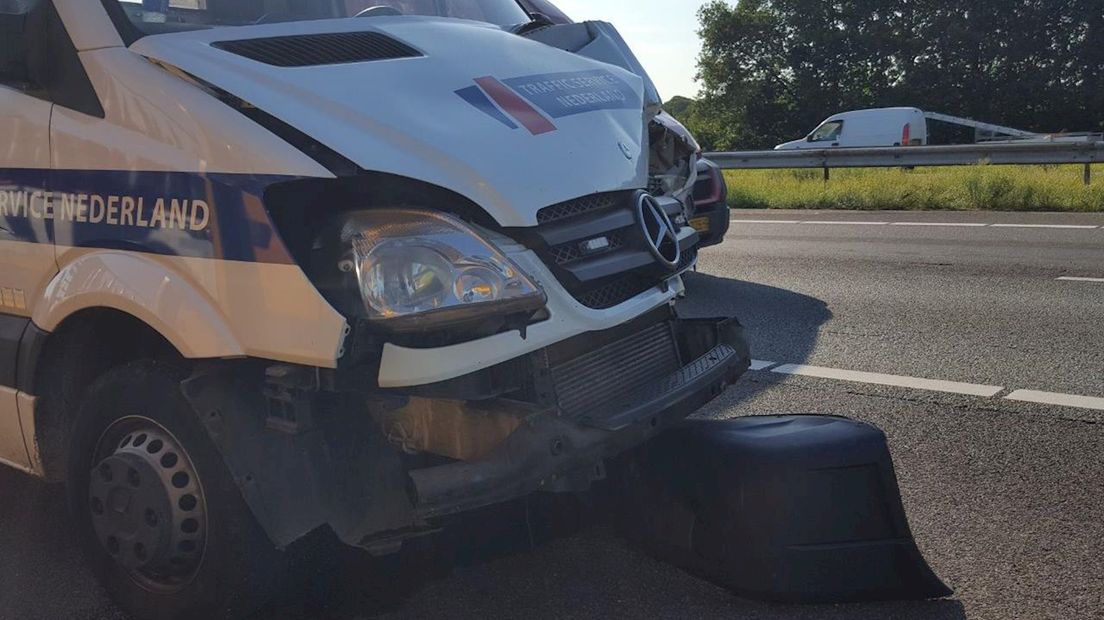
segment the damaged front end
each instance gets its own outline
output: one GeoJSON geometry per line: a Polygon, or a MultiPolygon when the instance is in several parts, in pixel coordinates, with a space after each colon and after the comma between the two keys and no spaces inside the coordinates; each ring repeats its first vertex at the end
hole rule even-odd
{"type": "MultiPolygon", "coordinates": [[[[264,203],[297,264],[350,326],[333,369],[250,360],[214,361],[200,365],[183,388],[257,519],[276,546],[284,547],[325,526],[343,542],[376,553],[395,552],[407,540],[436,533],[451,516],[540,492],[582,493],[608,478],[658,554],[749,595],[786,600],[851,600],[866,597],[943,595],[911,542],[885,451],[849,470],[853,436],[810,433],[811,443],[777,443],[778,435],[685,424],[685,418],[722,393],[750,367],[743,327],[734,319],[686,319],[673,306],[684,272],[694,267],[700,236],[687,224],[700,148],[679,121],[663,112],[654,86],[612,25],[595,23],[540,27],[519,35],[630,71],[643,79],[525,42],[523,49],[563,72],[522,76],[521,86],[563,81],[562,74],[590,84],[596,72],[620,85],[618,105],[563,117],[560,128],[526,131],[481,103],[480,92],[518,102],[508,91],[524,54],[501,54],[503,32],[452,22],[412,21],[389,29],[427,51],[409,66],[453,71],[441,32],[484,51],[483,65],[421,111],[405,106],[363,106],[374,81],[346,66],[327,72],[327,88],[309,94],[352,118],[343,125],[313,116],[320,106],[281,109],[287,97],[270,86],[278,78],[288,90],[302,88],[293,75],[271,69],[272,81],[223,76],[209,66],[193,68],[197,83],[226,85],[215,93],[280,126],[282,113],[292,121],[285,130],[342,165],[335,179],[301,179],[272,186],[264,203]],[[850,586],[836,578],[854,560],[899,575],[850,586]],[[437,141],[426,119],[437,120],[468,132],[464,139],[437,141]],[[800,527],[799,514],[834,514],[824,528],[800,527]]],[[[387,62],[372,68],[411,97],[388,94],[386,102],[416,100],[422,83],[387,62]]],[[[149,48],[184,66],[191,56],[165,42],[149,48]]]]}
{"type": "Polygon", "coordinates": [[[665,112],[662,112],[651,121],[649,128],[650,160],[649,167],[650,191],[654,194],[674,197],[685,205],[690,204],[697,175],[697,165],[700,148],[691,134],[677,119],[665,112]]]}
{"type": "Polygon", "coordinates": [[[343,542],[381,553],[395,550],[406,539],[435,531],[443,517],[511,500],[536,491],[583,492],[605,475],[606,461],[657,436],[721,393],[747,370],[750,362],[742,327],[735,320],[683,320],[666,306],[617,329],[581,336],[454,381],[402,390],[369,389],[370,379],[359,372],[328,372],[285,365],[228,372],[229,365],[211,364],[183,386],[262,526],[279,546],[286,546],[320,526],[329,526],[343,542]],[[480,386],[501,393],[493,398],[471,399],[480,386]]]}
{"type": "Polygon", "coordinates": [[[550,24],[525,32],[523,36],[569,52],[618,66],[639,76],[644,81],[644,118],[647,129],[649,161],[649,192],[658,196],[670,196],[689,206],[694,182],[696,178],[696,165],[700,152],[700,147],[690,132],[675,118],[662,110],[662,99],[653,81],[614,26],[604,22],[550,24]]]}

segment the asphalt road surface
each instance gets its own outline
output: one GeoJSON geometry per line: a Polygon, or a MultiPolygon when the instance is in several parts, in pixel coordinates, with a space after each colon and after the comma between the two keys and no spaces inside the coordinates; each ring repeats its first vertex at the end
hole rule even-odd
{"type": "MultiPolygon", "coordinates": [[[[336,572],[310,576],[311,583],[259,617],[316,618],[660,617],[925,619],[1104,618],[1104,216],[1047,214],[736,212],[729,240],[703,254],[699,273],[688,277],[687,312],[700,315],[736,313],[748,326],[759,368],[702,414],[717,417],[796,412],[845,414],[877,425],[888,433],[913,531],[932,566],[957,593],[943,601],[814,607],[770,605],[744,600],[639,553],[607,531],[592,528],[527,549],[527,540],[513,546],[467,541],[476,551],[453,556],[450,567],[430,571],[418,561],[380,565],[357,554],[341,554],[336,572]]],[[[0,618],[82,618],[104,620],[122,617],[83,568],[69,533],[59,490],[4,470],[0,476],[0,618]]]]}

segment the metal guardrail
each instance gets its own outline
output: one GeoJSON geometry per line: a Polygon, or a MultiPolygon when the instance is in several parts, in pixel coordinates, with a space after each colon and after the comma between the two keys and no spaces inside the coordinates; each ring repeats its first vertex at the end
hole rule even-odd
{"type": "Polygon", "coordinates": [[[708,153],[704,155],[724,169],[845,168],[950,166],[986,164],[999,165],[1066,164],[1104,163],[1104,142],[1064,143],[1036,143],[1011,142],[963,145],[872,148],[840,148],[817,150],[757,151],[708,153]]]}

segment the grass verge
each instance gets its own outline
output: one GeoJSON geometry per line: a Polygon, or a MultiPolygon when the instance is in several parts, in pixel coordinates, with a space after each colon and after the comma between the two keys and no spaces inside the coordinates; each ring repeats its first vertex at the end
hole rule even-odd
{"type": "Polygon", "coordinates": [[[1082,177],[1083,165],[1045,166],[979,166],[903,169],[839,169],[831,171],[831,179],[825,184],[821,170],[741,170],[724,172],[730,189],[729,204],[734,208],[884,210],[974,210],[1104,212],[1104,166],[1093,166],[1093,184],[1085,186],[1082,177]]]}

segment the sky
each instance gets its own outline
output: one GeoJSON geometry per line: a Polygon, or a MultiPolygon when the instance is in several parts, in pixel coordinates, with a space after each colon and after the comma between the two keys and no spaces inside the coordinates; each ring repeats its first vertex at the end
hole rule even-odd
{"type": "Polygon", "coordinates": [[[677,95],[695,97],[699,89],[694,79],[700,46],[696,32],[698,28],[697,11],[707,0],[552,0],[555,4],[576,21],[599,20],[613,23],[631,47],[657,86],[665,101],[677,95]]]}

